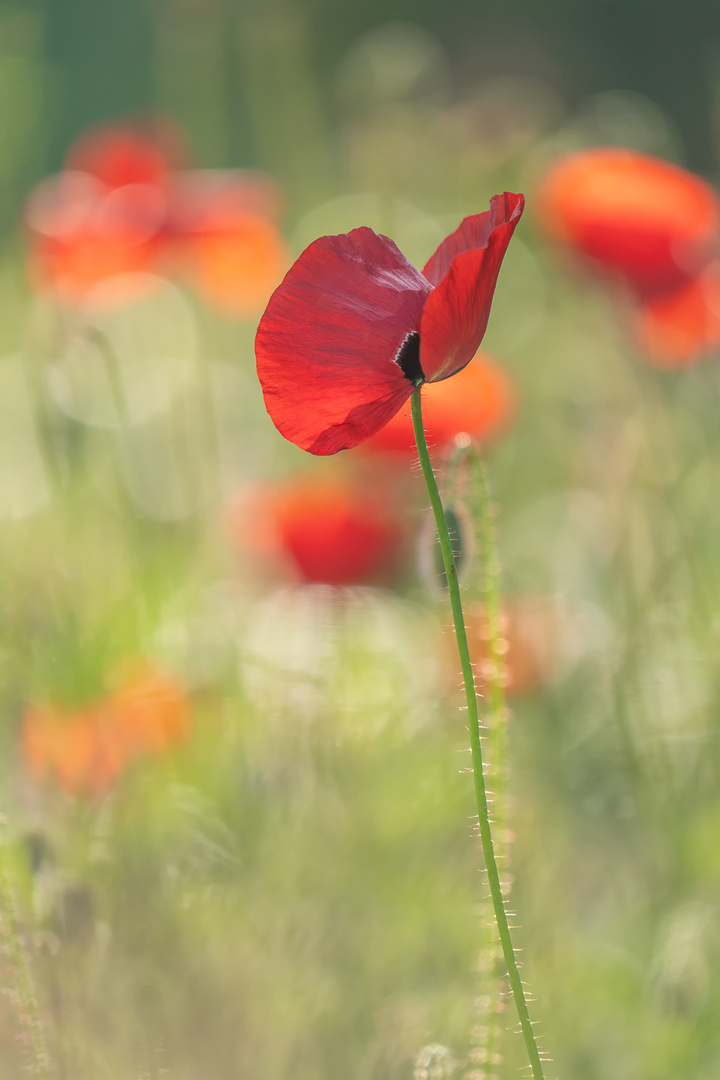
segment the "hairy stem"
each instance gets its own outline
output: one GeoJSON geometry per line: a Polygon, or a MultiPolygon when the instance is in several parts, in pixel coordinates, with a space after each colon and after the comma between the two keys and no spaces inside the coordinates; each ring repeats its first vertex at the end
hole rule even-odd
{"type": "Polygon", "coordinates": [[[417,386],[412,395],[412,414],[414,431],[420,462],[434,514],[444,565],[466,697],[479,831],[493,907],[505,964],[534,1080],[544,1080],[544,1073],[513,946],[495,853],[489,816],[482,753],[479,716],[474,674],[470,657],[456,567],[444,510],[430,459],[422,421],[421,390],[417,386]]]}

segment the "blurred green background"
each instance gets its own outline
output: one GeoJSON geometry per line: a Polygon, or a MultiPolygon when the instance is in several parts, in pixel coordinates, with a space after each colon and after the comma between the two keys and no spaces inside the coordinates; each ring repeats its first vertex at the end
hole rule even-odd
{"type": "MultiPolygon", "coordinates": [[[[285,199],[282,229],[293,258],[317,235],[365,224],[389,233],[420,266],[446,233],[503,189],[526,191],[529,210],[504,265],[485,345],[518,387],[517,420],[488,451],[505,595],[553,601],[539,631],[552,661],[512,702],[507,734],[509,862],[522,953],[552,1077],[580,1080],[715,1080],[720,1074],[720,741],[719,402],[718,359],[675,373],[645,367],[625,329],[623,301],[567,267],[538,231],[533,196],[547,163],[563,148],[610,142],[661,155],[715,179],[720,118],[720,8],[709,0],[450,4],[256,0],[49,0],[0,6],[0,223],[6,238],[0,267],[0,602],[2,879],[0,890],[0,1074],[13,1080],[29,1071],[66,1080],[428,1080],[516,1076],[525,1059],[495,960],[464,751],[467,744],[442,598],[424,582],[416,552],[428,542],[416,469],[397,482],[411,537],[391,589],[297,584],[258,564],[246,531],[262,535],[268,524],[249,515],[241,542],[228,529],[228,507],[245,487],[304,475],[368,480],[361,457],[315,462],[283,441],[264,414],[251,348],[258,316],[231,319],[182,283],[106,313],[67,306],[29,287],[23,209],[34,183],[61,168],[71,142],[91,125],[161,113],[178,124],[199,169],[255,167],[279,181],[285,199]],[[138,655],[162,664],[182,688],[192,715],[190,735],[137,758],[90,794],[33,773],[23,734],[30,709],[50,702],[77,711],[107,707],[138,655]]],[[[478,598],[478,560],[467,568],[466,597],[478,598]]]]}
{"type": "Polygon", "coordinates": [[[323,131],[330,136],[338,126],[337,78],[344,60],[360,36],[388,22],[407,22],[430,31],[446,54],[451,86],[457,93],[498,75],[530,75],[550,85],[567,107],[602,90],[628,90],[649,96],[679,130],[688,166],[705,173],[715,166],[717,89],[720,78],[720,12],[711,0],[595,4],[587,0],[570,3],[553,0],[541,6],[522,0],[509,0],[501,5],[455,1],[444,6],[416,1],[392,5],[314,0],[305,4],[271,0],[239,4],[229,0],[127,0],[122,5],[103,0],[2,4],[2,45],[7,79],[17,79],[4,126],[6,139],[24,93],[33,99],[32,149],[34,176],[57,169],[71,140],[88,125],[152,109],[169,110],[187,128],[202,165],[250,165],[267,169],[282,162],[282,147],[276,146],[273,158],[264,121],[282,127],[284,106],[294,103],[287,63],[303,73],[323,131]],[[258,103],[257,70],[262,70],[273,93],[258,103]]]}

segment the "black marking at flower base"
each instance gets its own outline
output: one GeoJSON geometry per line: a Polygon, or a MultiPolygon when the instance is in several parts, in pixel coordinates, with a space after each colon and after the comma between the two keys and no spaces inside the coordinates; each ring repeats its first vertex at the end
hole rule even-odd
{"type": "Polygon", "coordinates": [[[420,334],[413,330],[406,335],[394,359],[403,372],[404,376],[417,387],[427,381],[420,364],[420,334]]]}

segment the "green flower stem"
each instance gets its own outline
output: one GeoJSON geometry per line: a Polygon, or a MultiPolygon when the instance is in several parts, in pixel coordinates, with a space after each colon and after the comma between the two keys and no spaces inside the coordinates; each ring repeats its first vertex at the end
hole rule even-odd
{"type": "MultiPolygon", "coordinates": [[[[477,450],[470,450],[469,462],[475,483],[473,505],[477,513],[476,531],[479,554],[482,614],[487,641],[487,671],[484,688],[488,721],[488,778],[493,790],[492,807],[496,859],[500,864],[505,880],[500,879],[505,903],[509,902],[510,882],[508,877],[509,841],[507,829],[506,782],[506,747],[507,707],[505,693],[505,645],[501,623],[500,580],[490,487],[485,463],[477,450]]],[[[499,1060],[495,1045],[499,1038],[503,976],[501,943],[497,939],[490,954],[489,977],[493,980],[488,1021],[488,1061],[499,1060]]]]}
{"type": "Polygon", "coordinates": [[[46,1043],[28,955],[23,940],[16,913],[14,899],[5,865],[7,845],[4,837],[0,837],[0,941],[6,948],[12,963],[16,985],[13,990],[25,1036],[28,1069],[42,1080],[49,1080],[51,1073],[50,1057],[46,1043]]]}
{"type": "Polygon", "coordinates": [[[505,756],[507,709],[505,693],[505,660],[502,631],[499,581],[500,577],[495,538],[489,482],[485,465],[479,454],[473,452],[473,463],[476,467],[477,482],[476,501],[478,518],[477,532],[482,570],[481,588],[482,608],[487,626],[489,672],[486,684],[488,705],[491,718],[489,744],[494,796],[493,804],[494,822],[498,831],[496,842],[503,857],[507,858],[507,844],[505,834],[505,756]]]}
{"type": "Polygon", "coordinates": [[[504,959],[534,1080],[544,1080],[544,1073],[512,941],[495,854],[488,810],[488,801],[485,783],[476,688],[469,651],[456,568],[444,510],[430,459],[422,421],[421,391],[419,385],[412,393],[412,414],[414,431],[420,462],[434,514],[445,570],[466,697],[479,830],[492,902],[504,959]]]}

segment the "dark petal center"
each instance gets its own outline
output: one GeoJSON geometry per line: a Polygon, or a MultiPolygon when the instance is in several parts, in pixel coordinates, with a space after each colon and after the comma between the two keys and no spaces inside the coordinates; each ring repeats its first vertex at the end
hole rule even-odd
{"type": "Polygon", "coordinates": [[[414,331],[408,333],[402,343],[395,357],[395,361],[401,369],[405,377],[417,387],[426,381],[420,362],[420,336],[418,332],[414,331]]]}

